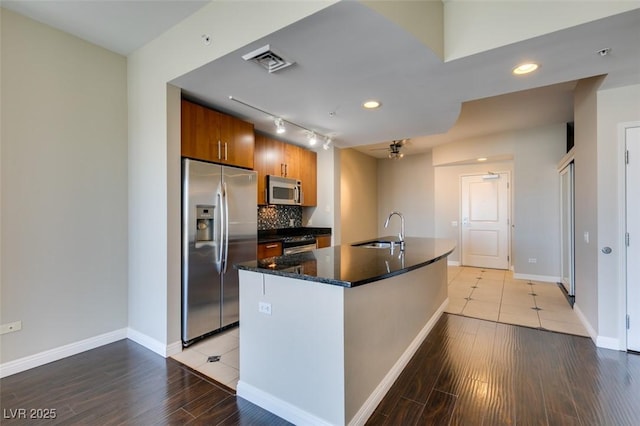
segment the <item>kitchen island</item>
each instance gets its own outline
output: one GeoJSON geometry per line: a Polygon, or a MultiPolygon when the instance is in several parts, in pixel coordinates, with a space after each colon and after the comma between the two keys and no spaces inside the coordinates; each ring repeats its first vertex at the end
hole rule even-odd
{"type": "MultiPolygon", "coordinates": [[[[406,238],[404,251],[397,245],[392,248],[369,248],[347,245],[335,246],[294,255],[270,258],[236,265],[240,275],[240,379],[237,389],[238,395],[296,424],[364,424],[444,310],[447,303],[447,257],[455,247],[454,241],[428,238],[406,238]]],[[[395,240],[395,237],[383,237],[379,240],[395,240]]]]}

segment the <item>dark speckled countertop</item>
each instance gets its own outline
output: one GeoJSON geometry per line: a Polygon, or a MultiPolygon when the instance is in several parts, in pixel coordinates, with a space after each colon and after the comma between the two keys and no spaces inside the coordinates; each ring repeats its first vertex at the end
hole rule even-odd
{"type": "MultiPolygon", "coordinates": [[[[437,261],[449,255],[455,248],[455,241],[444,239],[408,237],[405,241],[405,251],[401,251],[398,244],[394,250],[357,247],[350,245],[343,245],[324,248],[298,254],[267,258],[260,260],[245,262],[235,265],[237,269],[258,272],[346,287],[354,287],[398,275],[427,265],[437,261]]],[[[397,237],[386,236],[375,239],[396,241],[397,237]]]]}

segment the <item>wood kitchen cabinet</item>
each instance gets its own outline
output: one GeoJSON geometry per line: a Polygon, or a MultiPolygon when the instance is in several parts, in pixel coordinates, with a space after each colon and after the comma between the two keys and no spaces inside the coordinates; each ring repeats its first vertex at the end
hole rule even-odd
{"type": "Polygon", "coordinates": [[[253,169],[254,165],[254,148],[255,144],[253,124],[241,120],[183,99],[181,110],[181,156],[190,158],[253,169]]]}
{"type": "Polygon", "coordinates": [[[266,205],[266,175],[282,176],[302,181],[302,189],[303,195],[302,206],[315,206],[317,202],[317,154],[313,151],[277,140],[258,133],[255,137],[254,168],[258,173],[258,204],[266,205]]]}
{"type": "Polygon", "coordinates": [[[317,236],[316,237],[316,248],[321,248],[330,247],[331,245],[331,235],[319,235],[317,236]]]}
{"type": "Polygon", "coordinates": [[[270,257],[278,256],[282,255],[283,251],[282,242],[277,241],[277,242],[262,243],[258,244],[257,254],[258,260],[270,257]]]}

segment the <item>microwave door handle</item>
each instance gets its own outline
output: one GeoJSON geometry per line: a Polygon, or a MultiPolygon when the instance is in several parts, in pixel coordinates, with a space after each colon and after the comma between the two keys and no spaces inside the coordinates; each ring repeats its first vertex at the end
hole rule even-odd
{"type": "Polygon", "coordinates": [[[227,192],[227,187],[226,183],[223,183],[223,191],[222,198],[223,196],[224,214],[224,227],[225,231],[224,244],[224,262],[223,273],[227,273],[228,257],[229,233],[229,212],[227,192]]]}
{"type": "Polygon", "coordinates": [[[296,185],[294,188],[294,203],[300,203],[300,190],[298,186],[296,185]]]}

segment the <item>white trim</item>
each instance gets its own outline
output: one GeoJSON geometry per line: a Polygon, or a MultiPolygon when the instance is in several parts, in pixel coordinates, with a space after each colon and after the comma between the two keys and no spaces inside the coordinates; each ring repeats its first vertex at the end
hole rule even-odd
{"type": "Polygon", "coordinates": [[[448,297],[440,306],[407,348],[383,379],[354,416],[348,423],[351,426],[364,425],[382,400],[418,349],[441,316],[449,303],[448,297]]]}
{"type": "Polygon", "coordinates": [[[299,425],[330,426],[330,423],[292,404],[263,391],[240,380],[237,385],[236,395],[249,401],[268,411],[269,411],[290,422],[299,425]]]}
{"type": "Polygon", "coordinates": [[[627,309],[627,271],[626,256],[627,250],[625,237],[626,229],[626,163],[625,159],[626,143],[626,130],[630,128],[640,127],[640,121],[618,123],[618,189],[618,264],[619,312],[618,327],[620,338],[620,349],[624,350],[628,350],[626,321],[627,309]]]}
{"type": "Polygon", "coordinates": [[[181,352],[181,343],[179,342],[175,342],[167,345],[149,336],[131,328],[127,328],[126,337],[152,351],[166,358],[175,354],[181,352]],[[180,345],[178,348],[177,345],[180,345]]]}
{"type": "Polygon", "coordinates": [[[127,338],[127,329],[121,329],[106,333],[48,350],[12,361],[0,364],[0,378],[2,378],[71,356],[108,344],[127,338]]]}
{"type": "MultiPolygon", "coordinates": [[[[348,424],[353,426],[364,425],[411,359],[443,313],[449,302],[448,297],[440,306],[374,390],[348,424]]],[[[298,407],[271,395],[240,380],[237,385],[237,395],[295,424],[314,425],[329,425],[326,421],[298,407]]]]}
{"type": "Polygon", "coordinates": [[[522,274],[514,272],[513,276],[515,280],[516,279],[536,281],[544,282],[557,283],[561,282],[561,277],[557,276],[534,275],[532,274],[522,274]]]}
{"type": "Polygon", "coordinates": [[[573,307],[573,309],[576,314],[587,331],[590,337],[594,343],[595,344],[597,340],[597,334],[595,330],[585,316],[579,307],[577,303],[575,303],[573,307]]]}
{"type": "Polygon", "coordinates": [[[621,350],[620,343],[620,339],[616,338],[601,336],[597,336],[595,343],[597,347],[606,349],[617,350],[621,350]]]}
{"type": "Polygon", "coordinates": [[[460,262],[458,261],[448,260],[447,263],[448,266],[460,266],[460,262]]]}

